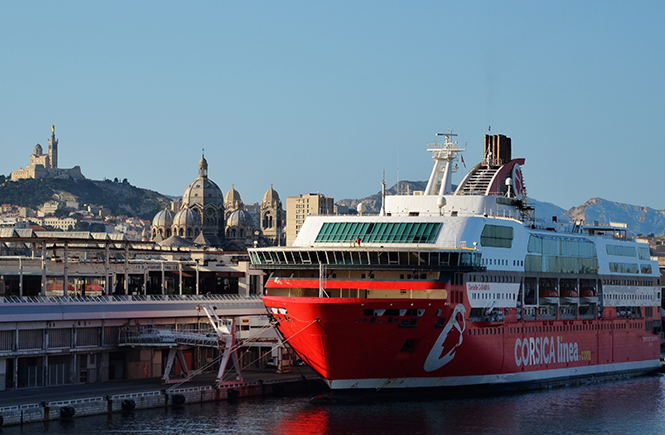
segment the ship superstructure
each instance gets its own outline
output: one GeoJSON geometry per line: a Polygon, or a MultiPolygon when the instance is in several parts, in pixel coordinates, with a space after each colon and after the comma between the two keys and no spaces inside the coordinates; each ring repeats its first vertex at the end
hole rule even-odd
{"type": "Polygon", "coordinates": [[[660,283],[657,262],[651,259],[648,245],[629,239],[623,226],[537,224],[528,205],[522,170],[525,160],[511,157],[511,139],[501,135],[485,136],[483,161],[471,169],[453,191],[451,177],[462,149],[450,134],[445,134],[445,142],[427,145],[435,163],[425,191],[405,195],[385,196],[380,215],[308,216],[292,247],[250,249],[251,265],[269,272],[263,301],[285,339],[327,382],[332,390],[391,391],[407,388],[481,386],[507,388],[554,383],[573,378],[643,373],[659,369],[660,283]]]}

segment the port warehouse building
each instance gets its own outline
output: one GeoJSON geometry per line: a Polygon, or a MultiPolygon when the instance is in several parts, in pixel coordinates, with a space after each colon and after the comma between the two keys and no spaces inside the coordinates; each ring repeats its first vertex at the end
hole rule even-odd
{"type": "MultiPolygon", "coordinates": [[[[158,343],[123,342],[121,337],[136,336],[143,331],[176,331],[207,335],[212,329],[201,305],[213,307],[220,318],[236,318],[236,339],[249,339],[265,325],[265,311],[260,296],[263,286],[263,272],[249,268],[247,252],[231,252],[201,248],[165,247],[149,242],[140,242],[105,233],[42,232],[0,228],[0,390],[157,377],[165,378],[183,373],[182,363],[176,361],[170,373],[164,373],[170,351],[176,346],[188,371],[197,369],[216,359],[221,352],[214,346],[168,342],[158,343]]],[[[263,367],[278,339],[273,332],[269,331],[250,342],[239,353],[241,367],[263,367]]]]}

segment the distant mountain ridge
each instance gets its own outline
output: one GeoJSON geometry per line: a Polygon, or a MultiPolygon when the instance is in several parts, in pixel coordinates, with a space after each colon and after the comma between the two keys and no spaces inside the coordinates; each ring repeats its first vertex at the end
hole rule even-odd
{"type": "Polygon", "coordinates": [[[642,206],[615,202],[600,198],[591,198],[582,205],[569,209],[564,213],[572,220],[579,220],[584,219],[585,223],[590,224],[594,222],[604,223],[615,222],[626,223],[629,231],[635,234],[640,234],[647,235],[651,234],[658,235],[665,235],[665,210],[658,210],[642,206]]]}
{"type": "MultiPolygon", "coordinates": [[[[611,222],[626,223],[628,231],[633,235],[665,235],[665,210],[658,210],[642,206],[620,203],[598,198],[592,198],[580,206],[571,208],[567,210],[551,203],[539,201],[528,197],[528,204],[534,207],[536,220],[546,223],[551,222],[554,215],[559,222],[569,222],[584,220],[585,224],[592,224],[596,221],[600,224],[607,224],[611,222]]],[[[337,202],[338,205],[343,205],[355,210],[361,201],[367,213],[379,213],[381,206],[381,191],[363,199],[343,199],[337,202]]],[[[388,195],[395,195],[398,191],[403,193],[424,190],[427,183],[423,181],[401,181],[387,191],[388,195]]]]}

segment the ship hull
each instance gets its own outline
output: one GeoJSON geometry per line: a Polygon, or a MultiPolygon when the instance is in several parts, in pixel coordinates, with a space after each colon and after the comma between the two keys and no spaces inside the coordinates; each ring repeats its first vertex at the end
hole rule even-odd
{"type": "Polygon", "coordinates": [[[278,323],[278,329],[300,357],[319,373],[332,391],[385,391],[389,392],[437,389],[468,389],[484,388],[498,390],[526,389],[564,384],[590,378],[608,378],[645,374],[660,369],[659,336],[645,330],[643,319],[587,319],[522,322],[508,318],[501,322],[472,323],[466,314],[470,308],[462,303],[422,299],[396,299],[302,298],[265,296],[263,301],[278,323]]]}

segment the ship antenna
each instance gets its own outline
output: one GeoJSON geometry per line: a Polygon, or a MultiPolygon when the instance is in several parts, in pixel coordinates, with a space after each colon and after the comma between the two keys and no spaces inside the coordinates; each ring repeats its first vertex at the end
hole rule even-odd
{"type": "Polygon", "coordinates": [[[460,152],[466,151],[466,148],[460,148],[457,141],[453,141],[453,137],[457,136],[452,129],[447,133],[437,133],[437,136],[445,136],[445,143],[436,143],[428,144],[428,151],[432,152],[432,158],[435,162],[424,195],[437,195],[443,197],[444,195],[452,193],[451,174],[456,171],[457,165],[453,164],[457,159],[460,152]]]}
{"type": "Polygon", "coordinates": [[[397,172],[396,177],[397,175],[396,188],[396,194],[399,195],[401,194],[401,190],[399,172],[399,167],[397,167],[397,172]]]}
{"type": "Polygon", "coordinates": [[[383,176],[381,184],[382,186],[382,203],[380,215],[385,217],[385,208],[386,190],[385,171],[384,169],[383,172],[383,176]]]}

